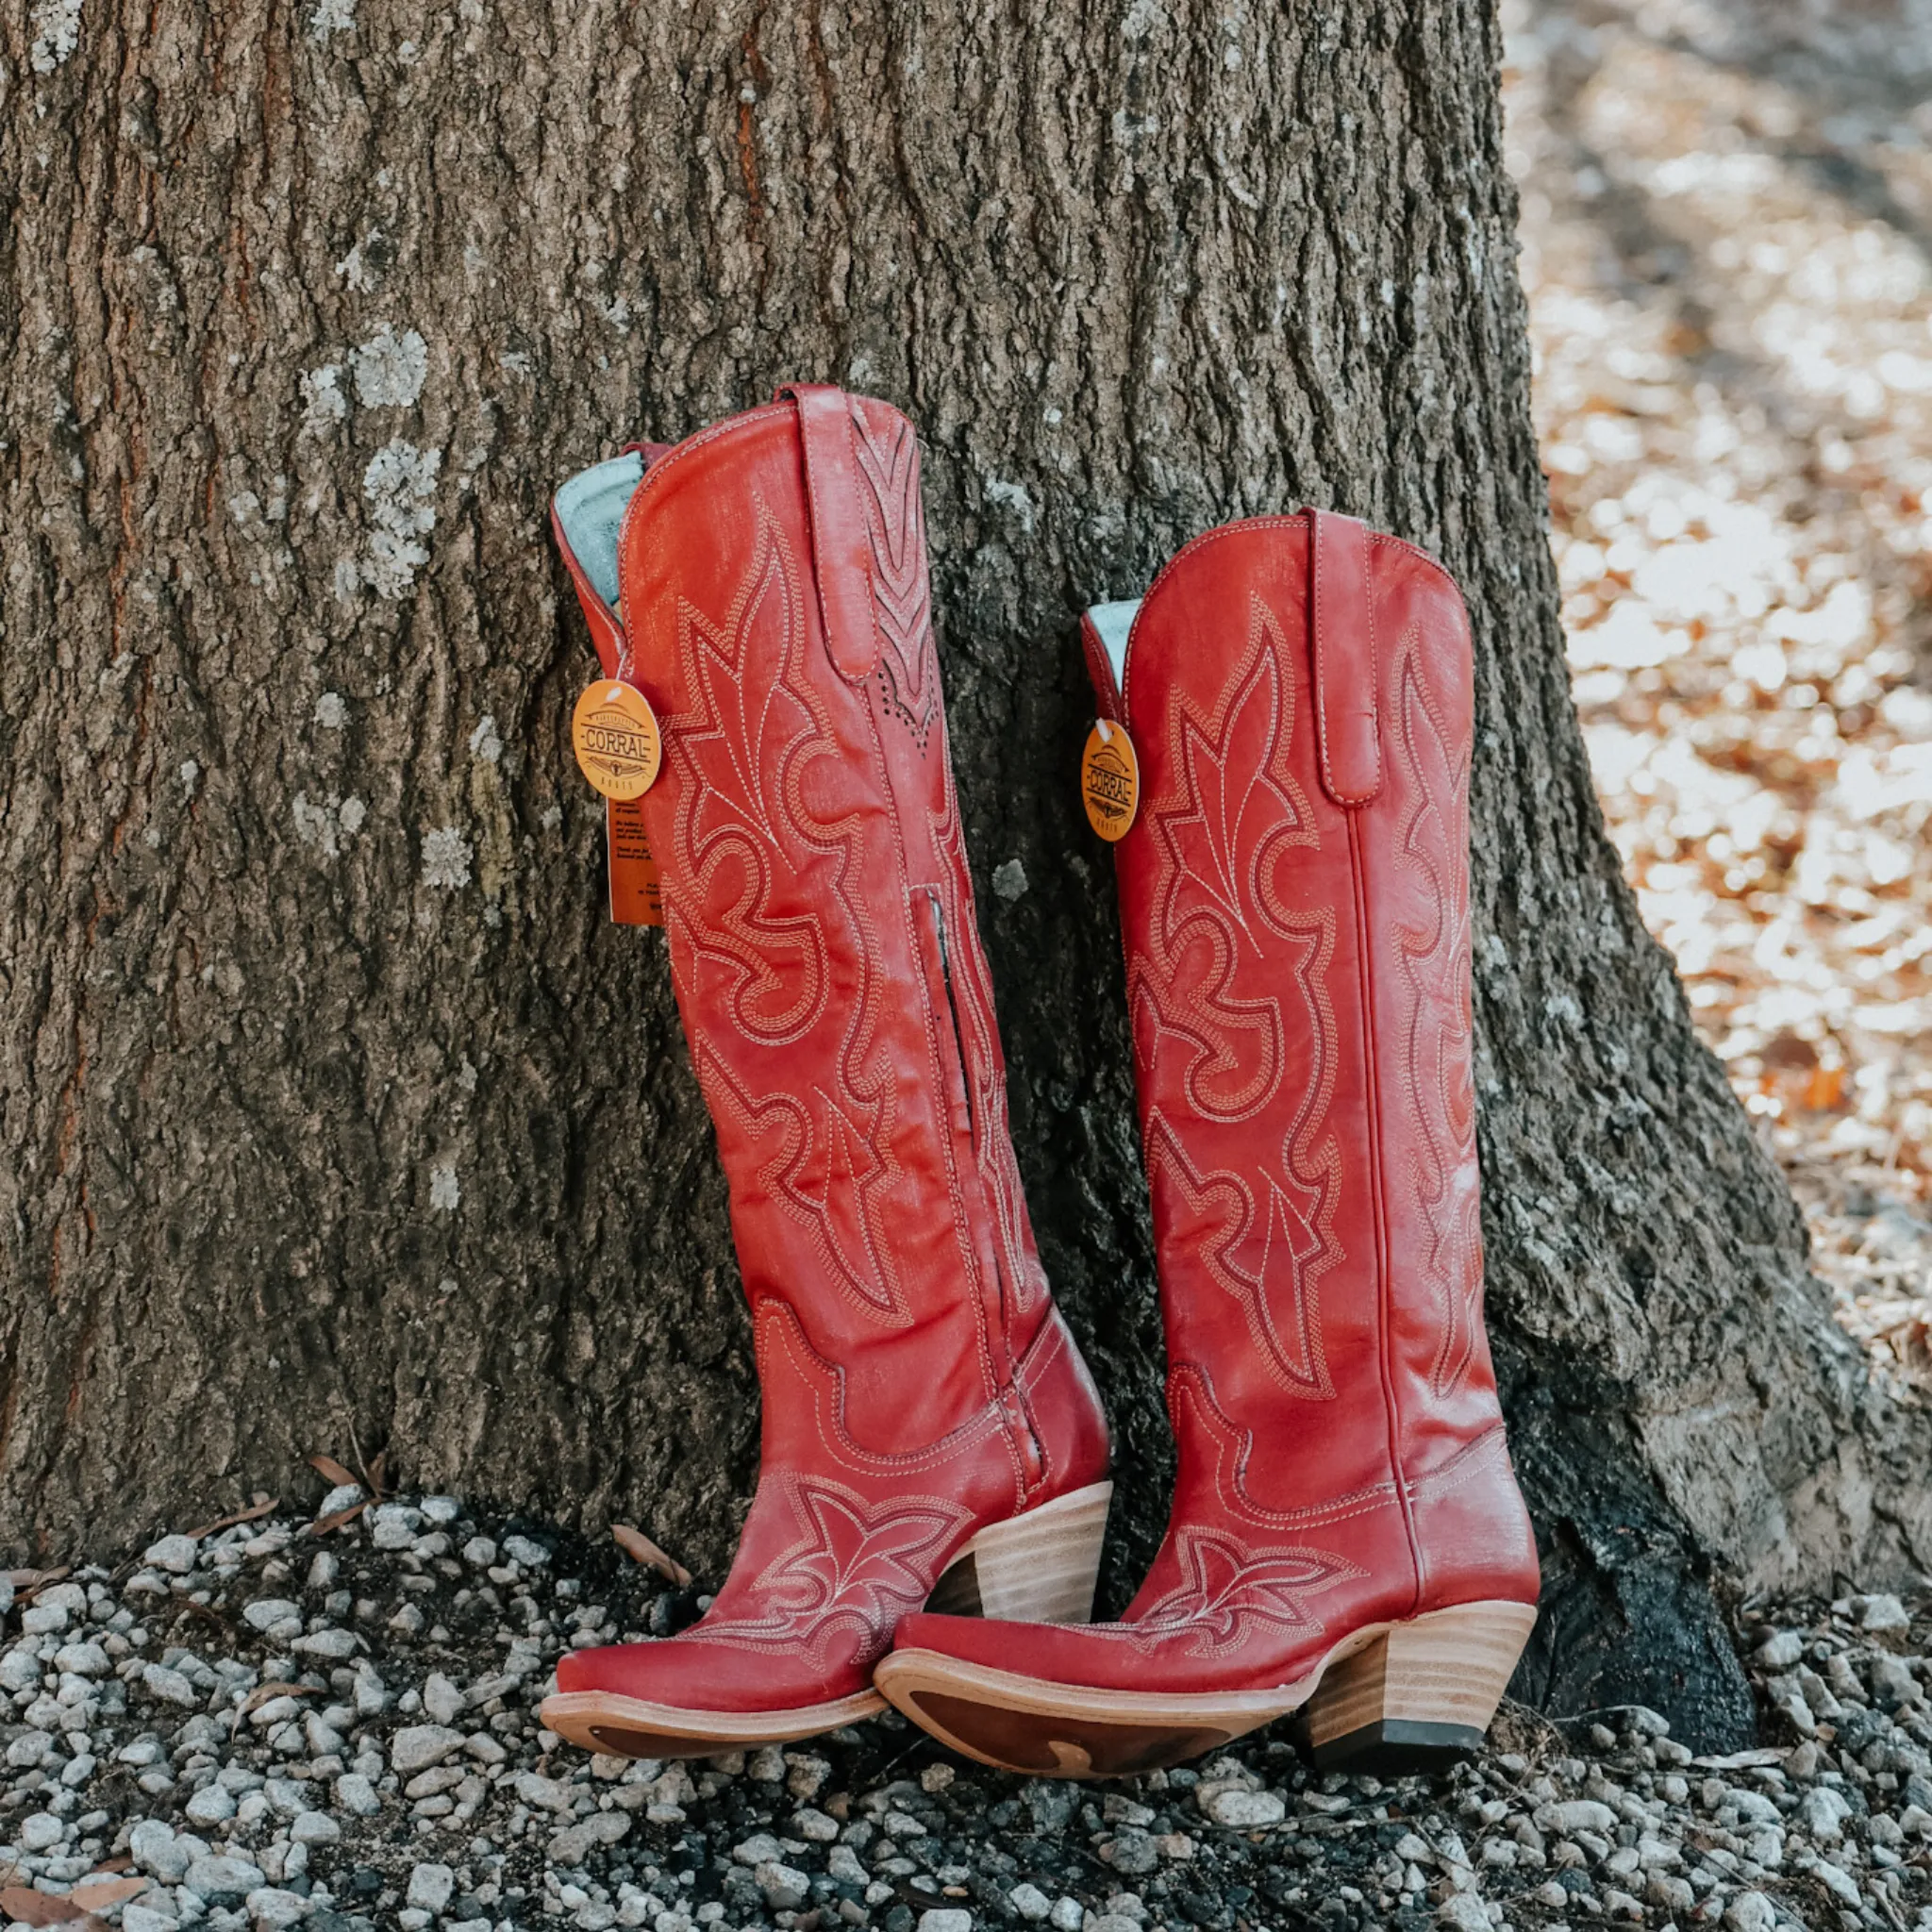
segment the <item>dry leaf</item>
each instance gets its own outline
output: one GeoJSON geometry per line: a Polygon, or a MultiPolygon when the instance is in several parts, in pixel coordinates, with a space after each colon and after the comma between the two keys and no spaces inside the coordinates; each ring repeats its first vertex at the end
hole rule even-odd
{"type": "Polygon", "coordinates": [[[267,1515],[275,1507],[277,1499],[258,1492],[253,1507],[225,1515],[187,1533],[192,1540],[198,1541],[225,1529],[258,1520],[267,1515]]]}
{"type": "Polygon", "coordinates": [[[387,1450],[378,1453],[366,1471],[367,1486],[373,1494],[379,1500],[386,1494],[387,1461],[387,1450]]]}
{"type": "Polygon", "coordinates": [[[85,1917],[85,1908],[67,1898],[19,1887],[10,1887],[0,1892],[0,1913],[17,1924],[37,1927],[69,1924],[85,1917]]]}
{"type": "Polygon", "coordinates": [[[359,1488],[363,1487],[362,1481],[333,1457],[320,1454],[308,1457],[308,1463],[335,1487],[352,1486],[359,1488]]]}
{"type": "Polygon", "coordinates": [[[148,1888],[149,1879],[138,1876],[111,1876],[86,1879],[76,1885],[69,1895],[74,1903],[90,1910],[104,1909],[132,1899],[148,1888]]]}
{"type": "Polygon", "coordinates": [[[688,1588],[692,1581],[691,1574],[653,1541],[629,1524],[613,1525],[613,1539],[633,1560],[646,1566],[680,1589],[688,1588]]]}
{"type": "Polygon", "coordinates": [[[1804,1085],[1803,1105],[1811,1111],[1827,1111],[1837,1109],[1842,1103],[1847,1073],[1843,1065],[1830,1067],[1819,1066],[1812,1070],[1804,1085]]]}
{"type": "Polygon", "coordinates": [[[43,1570],[22,1569],[7,1573],[17,1592],[23,1597],[27,1597],[50,1584],[67,1577],[71,1573],[71,1566],[64,1565],[43,1570]]]}

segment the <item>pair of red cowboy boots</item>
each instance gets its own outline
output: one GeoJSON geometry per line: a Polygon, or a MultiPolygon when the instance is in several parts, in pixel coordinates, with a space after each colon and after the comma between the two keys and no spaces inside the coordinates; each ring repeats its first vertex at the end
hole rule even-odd
{"type": "Polygon", "coordinates": [[[1451,578],[1413,547],[1324,511],[1243,521],[1190,543],[1141,601],[1088,613],[1087,652],[1116,777],[1112,812],[1142,1136],[1152,1194],[1180,1469],[1169,1528],[1144,1587],[1118,1623],[1087,1624],[1109,1497],[1107,1422],[1038,1262],[1008,1127],[1002,1055],[951,777],[933,637],[914,430],[893,408],[824,387],[799,387],[668,449],[648,445],[567,483],[553,519],[610,684],[642,692],[661,731],[662,771],[638,804],[659,869],[673,983],[724,1164],[763,1395],[761,1474],[735,1565],[702,1620],[671,1640],[568,1654],[543,1721],[593,1751],[690,1757],[810,1736],[893,1705],[968,1756],[1027,1773],[1107,1776],[1174,1763],[1295,1710],[1317,1762],[1393,1771],[1479,1742],[1534,1620],[1538,1560],[1507,1455],[1484,1332],[1472,1086],[1467,836],[1473,678],[1466,615],[1451,578]]]}

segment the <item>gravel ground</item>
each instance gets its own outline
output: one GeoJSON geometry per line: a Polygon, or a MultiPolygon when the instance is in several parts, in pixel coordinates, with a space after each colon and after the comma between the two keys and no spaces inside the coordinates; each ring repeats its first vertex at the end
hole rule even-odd
{"type": "MultiPolygon", "coordinates": [[[[305,1926],[314,1932],[575,1925],[930,1932],[1041,1925],[1058,1932],[1587,1924],[1868,1927],[1932,1932],[1932,1606],[1879,1596],[1744,1614],[1740,1634],[1763,1701],[1765,1747],[1726,1759],[1693,1758],[1653,1713],[1627,1708],[1557,1726],[1506,1709],[1487,1757],[1442,1781],[1310,1777],[1286,1741],[1264,1732],[1206,1765],[1099,1788],[1022,1780],[956,1761],[894,1715],[804,1745],[687,1766],[586,1757],[545,1733],[534,1715],[562,1648],[678,1628],[701,1604],[621,1554],[528,1523],[479,1523],[452,1498],[388,1502],[331,1529],[271,1517],[158,1541],[135,1563],[1,1583],[0,1923],[117,1923],[127,1932],[305,1926]]],[[[358,1500],[337,1491],[318,1523],[358,1500]]]]}

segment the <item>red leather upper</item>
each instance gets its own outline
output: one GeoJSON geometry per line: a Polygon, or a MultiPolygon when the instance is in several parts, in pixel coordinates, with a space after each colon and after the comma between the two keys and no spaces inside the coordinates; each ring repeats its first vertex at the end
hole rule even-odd
{"type": "Polygon", "coordinates": [[[664,767],[641,806],[661,871],[673,983],[729,1182],[734,1236],[755,1324],[763,1403],[763,1473],[732,1574],[702,1623],[675,1640],[566,1657],[561,1690],[604,1689],[694,1707],[749,1710],[809,1704],[863,1689],[893,1629],[976,1528],[1105,1477],[1107,1432],[1090,1380],[1052,1305],[1035,1249],[1007,1124],[1004,1065],[952,782],[930,614],[915,434],[896,410],[829,389],[804,389],[699,433],[652,462],[625,513],[617,623],[593,627],[608,675],[627,676],[653,703],[664,735],[664,767]]]}
{"type": "Polygon", "coordinates": [[[1144,1155],[1150,1182],[1180,1468],[1168,1533],[1144,1585],[1120,1624],[1062,1631],[909,1618],[897,1641],[1072,1683],[1178,1690],[1259,1688],[1291,1681],[1351,1628],[1472,1600],[1536,1600],[1534,1541],[1509,1465],[1480,1312],[1479,1191],[1472,1091],[1467,816],[1473,704],[1468,621],[1452,579],[1423,553],[1343,517],[1310,512],[1232,524],[1189,544],[1155,583],[1130,631],[1123,691],[1091,625],[1088,655],[1105,715],[1127,727],[1141,762],[1141,808],[1116,853],[1144,1155]]]}

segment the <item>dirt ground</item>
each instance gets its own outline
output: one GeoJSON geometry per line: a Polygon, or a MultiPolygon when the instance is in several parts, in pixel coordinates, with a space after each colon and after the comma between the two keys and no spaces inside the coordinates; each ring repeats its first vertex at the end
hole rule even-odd
{"type": "Polygon", "coordinates": [[[1509,163],[1523,193],[1523,258],[1538,359],[1536,396],[1575,690],[1607,819],[1651,929],[1676,958],[1701,1027],[1803,1200],[1840,1317],[1891,1373],[1932,1386],[1932,7],[1922,1],[1828,7],[1507,0],[1509,163]]]}

